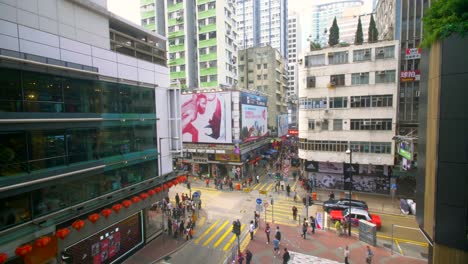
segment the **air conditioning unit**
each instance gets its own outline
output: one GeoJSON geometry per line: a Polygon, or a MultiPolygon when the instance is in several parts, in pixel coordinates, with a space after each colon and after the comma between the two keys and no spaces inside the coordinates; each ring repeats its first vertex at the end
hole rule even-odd
{"type": "Polygon", "coordinates": [[[227,35],[231,35],[231,30],[228,30],[226,31],[227,35]]]}
{"type": "Polygon", "coordinates": [[[375,124],[377,125],[381,125],[382,123],[382,121],[376,121],[375,124]]]}
{"type": "Polygon", "coordinates": [[[335,82],[331,82],[327,84],[327,87],[330,88],[335,88],[336,84],[335,82]]]}
{"type": "Polygon", "coordinates": [[[328,108],[327,110],[326,108],[324,112],[326,113],[324,114],[326,114],[330,113],[329,112],[328,108]]]}
{"type": "Polygon", "coordinates": [[[183,18],[179,16],[180,17],[176,17],[176,21],[179,22],[183,21],[183,18]]]}
{"type": "Polygon", "coordinates": [[[322,122],[320,121],[316,121],[316,126],[321,126],[322,122]]]}

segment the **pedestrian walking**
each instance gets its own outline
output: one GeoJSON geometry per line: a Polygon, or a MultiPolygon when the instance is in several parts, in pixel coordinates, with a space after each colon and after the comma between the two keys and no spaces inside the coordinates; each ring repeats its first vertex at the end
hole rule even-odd
{"type": "Polygon", "coordinates": [[[287,249],[288,248],[284,248],[283,259],[283,264],[287,264],[290,259],[290,255],[287,249]]]}
{"type": "Polygon", "coordinates": [[[287,184],[286,189],[288,198],[290,195],[291,188],[289,184],[287,184]]]}
{"type": "Polygon", "coordinates": [[[207,189],[209,187],[209,183],[210,181],[208,177],[205,181],[207,189]]]}
{"type": "Polygon", "coordinates": [[[255,228],[258,228],[259,226],[260,216],[255,210],[254,212],[255,228]]]}
{"type": "Polygon", "coordinates": [[[302,235],[301,235],[305,240],[306,238],[307,231],[307,227],[308,227],[306,222],[303,222],[302,227],[302,235]]]}
{"type": "Polygon", "coordinates": [[[292,208],[293,220],[296,221],[297,219],[297,214],[298,210],[296,206],[293,206],[292,208]]]}
{"type": "Polygon", "coordinates": [[[176,193],[175,198],[176,204],[178,208],[180,203],[180,198],[178,194],[179,193],[176,193]]]}
{"type": "Polygon", "coordinates": [[[316,219],[312,216],[310,216],[310,222],[312,234],[315,234],[316,223],[316,219]]]}
{"type": "Polygon", "coordinates": [[[172,225],[173,225],[171,220],[169,217],[167,222],[168,230],[168,235],[171,236],[172,234],[172,225]]]}
{"type": "Polygon", "coordinates": [[[278,225],[275,232],[275,238],[277,238],[280,242],[281,240],[282,235],[280,229],[280,228],[278,225]]]}
{"type": "Polygon", "coordinates": [[[372,261],[374,254],[371,249],[370,246],[367,246],[366,257],[366,262],[367,264],[371,264],[372,262],[372,261]]]}
{"type": "Polygon", "coordinates": [[[251,220],[249,230],[251,240],[253,240],[253,234],[255,229],[255,225],[253,220],[251,220]]]}
{"type": "Polygon", "coordinates": [[[340,221],[335,221],[335,228],[338,236],[341,236],[341,225],[340,221]]]}
{"type": "Polygon", "coordinates": [[[239,250],[238,253],[238,260],[239,264],[242,264],[244,260],[244,256],[242,252],[239,250]]]}
{"type": "Polygon", "coordinates": [[[275,256],[280,254],[279,245],[280,241],[275,237],[275,239],[273,241],[274,248],[273,249],[274,256],[275,258],[277,257],[275,256]]]}
{"type": "Polygon", "coordinates": [[[333,191],[331,191],[329,195],[329,200],[334,200],[335,199],[335,195],[333,191]]]}
{"type": "Polygon", "coordinates": [[[349,248],[347,245],[344,250],[344,262],[345,264],[349,264],[349,257],[350,251],[349,253],[349,248]]]}
{"type": "Polygon", "coordinates": [[[258,185],[260,177],[258,174],[256,177],[256,182],[258,185]]]}
{"type": "Polygon", "coordinates": [[[294,202],[298,203],[297,202],[297,192],[295,187],[293,194],[293,196],[294,202]]]}
{"type": "Polygon", "coordinates": [[[269,223],[266,223],[265,232],[267,239],[266,245],[267,244],[271,243],[270,242],[270,235],[271,229],[269,223]]]}
{"type": "Polygon", "coordinates": [[[250,264],[253,257],[253,255],[251,251],[247,249],[245,252],[246,264],[250,264]]]}

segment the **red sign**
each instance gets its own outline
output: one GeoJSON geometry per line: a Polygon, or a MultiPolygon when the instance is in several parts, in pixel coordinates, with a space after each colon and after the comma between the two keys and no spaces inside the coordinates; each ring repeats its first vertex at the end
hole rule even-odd
{"type": "Polygon", "coordinates": [[[298,135],[299,133],[298,134],[298,129],[288,129],[288,134],[291,135],[298,135]]]}
{"type": "Polygon", "coordinates": [[[406,82],[419,81],[420,79],[420,70],[411,70],[409,71],[401,71],[400,76],[400,81],[402,82],[406,82]]]}
{"type": "Polygon", "coordinates": [[[405,52],[405,59],[417,59],[421,58],[422,49],[420,48],[407,48],[405,52]]]}

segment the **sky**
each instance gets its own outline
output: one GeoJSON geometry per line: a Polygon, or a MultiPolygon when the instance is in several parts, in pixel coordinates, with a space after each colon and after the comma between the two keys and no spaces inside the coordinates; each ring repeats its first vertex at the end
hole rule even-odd
{"type": "MultiPolygon", "coordinates": [[[[136,24],[140,25],[140,19],[139,6],[140,0],[108,0],[108,9],[112,12],[131,21],[136,24]]],[[[324,3],[329,2],[333,2],[333,0],[288,0],[288,7],[290,11],[295,11],[301,13],[305,10],[310,10],[310,7],[314,4],[324,3]]],[[[365,6],[371,7],[372,3],[372,0],[362,0],[365,2],[365,6]]]]}

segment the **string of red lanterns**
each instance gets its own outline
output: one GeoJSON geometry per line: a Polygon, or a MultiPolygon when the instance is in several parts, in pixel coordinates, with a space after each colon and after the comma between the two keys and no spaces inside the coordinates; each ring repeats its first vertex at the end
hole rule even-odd
{"type": "Polygon", "coordinates": [[[68,228],[63,228],[56,231],[56,236],[63,240],[64,239],[69,235],[70,231],[68,228]]]}
{"type": "Polygon", "coordinates": [[[35,242],[35,244],[36,246],[41,248],[45,247],[51,242],[51,238],[47,236],[45,236],[38,238],[35,242]]]}
{"type": "Polygon", "coordinates": [[[21,246],[20,246],[16,248],[15,253],[16,255],[20,257],[24,257],[31,253],[32,251],[32,245],[28,244],[26,244],[21,246]]]}
{"type": "Polygon", "coordinates": [[[8,255],[5,253],[0,253],[0,264],[1,264],[5,263],[8,258],[8,255]]]}

